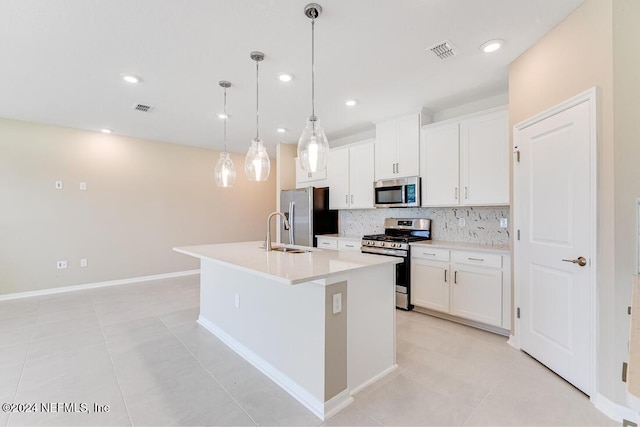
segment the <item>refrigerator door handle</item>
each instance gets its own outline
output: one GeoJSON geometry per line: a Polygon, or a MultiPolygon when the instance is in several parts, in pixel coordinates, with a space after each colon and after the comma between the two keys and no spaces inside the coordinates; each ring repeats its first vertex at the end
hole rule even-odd
{"type": "Polygon", "coordinates": [[[295,202],[291,201],[289,204],[289,221],[290,227],[288,228],[289,234],[289,242],[291,245],[295,244],[294,240],[295,236],[294,235],[295,213],[295,202]]]}

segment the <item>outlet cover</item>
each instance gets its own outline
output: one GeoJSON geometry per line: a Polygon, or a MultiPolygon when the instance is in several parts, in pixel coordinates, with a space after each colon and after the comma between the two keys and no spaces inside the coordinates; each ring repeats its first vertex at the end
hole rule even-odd
{"type": "Polygon", "coordinates": [[[500,218],[500,227],[503,228],[507,228],[508,226],[508,219],[506,218],[500,218]]]}
{"type": "Polygon", "coordinates": [[[80,267],[84,268],[88,266],[88,262],[87,259],[81,259],[80,262],[80,267]]]}
{"type": "Polygon", "coordinates": [[[63,188],[63,182],[61,181],[56,181],[55,184],[55,189],[60,190],[64,189],[63,188]]]}
{"type": "Polygon", "coordinates": [[[86,191],[87,189],[87,183],[85,182],[80,182],[79,185],[79,190],[82,191],[86,191]]]}
{"type": "Polygon", "coordinates": [[[333,314],[337,314],[341,312],[342,310],[342,293],[338,293],[333,295],[333,314]]]}
{"type": "Polygon", "coordinates": [[[66,269],[67,267],[67,260],[59,260],[61,261],[57,261],[57,269],[66,269]]]}
{"type": "Polygon", "coordinates": [[[466,223],[465,218],[463,217],[458,219],[458,226],[461,227],[465,227],[466,223]]]}

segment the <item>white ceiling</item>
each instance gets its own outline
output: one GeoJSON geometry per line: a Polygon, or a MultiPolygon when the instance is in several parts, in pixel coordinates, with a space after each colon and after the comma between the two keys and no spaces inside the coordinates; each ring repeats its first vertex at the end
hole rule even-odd
{"type": "MultiPolygon", "coordinates": [[[[233,86],[228,90],[228,151],[245,152],[255,131],[255,63],[248,57],[252,50],[264,51],[266,58],[260,65],[260,135],[273,155],[277,142],[296,142],[310,112],[310,21],[302,12],[308,0],[0,0],[0,117],[53,124],[96,131],[107,126],[117,134],[221,150],[223,146],[222,122],[216,115],[222,111],[223,93],[217,81],[230,80],[233,86]],[[132,72],[145,80],[139,85],[124,84],[119,75],[132,72]],[[283,71],[294,73],[294,81],[285,85],[276,78],[283,71]],[[140,103],[154,107],[150,113],[134,112],[133,105],[140,103]],[[286,134],[276,134],[277,126],[289,129],[286,134]]],[[[316,22],[316,112],[331,139],[373,127],[372,122],[421,109],[440,110],[507,91],[508,64],[577,7],[584,0],[318,0],[325,11],[316,22]],[[424,50],[442,40],[450,40],[460,54],[443,62],[424,50]],[[505,39],[504,49],[489,55],[481,53],[478,46],[492,38],[505,39]],[[360,103],[354,108],[345,108],[344,99],[355,98],[360,103]]]]}

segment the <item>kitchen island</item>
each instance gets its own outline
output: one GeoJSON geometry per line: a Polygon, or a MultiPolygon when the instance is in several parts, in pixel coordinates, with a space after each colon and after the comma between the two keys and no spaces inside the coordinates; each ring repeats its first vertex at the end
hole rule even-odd
{"type": "Polygon", "coordinates": [[[201,263],[200,313],[198,323],[210,331],[323,420],[350,404],[353,394],[395,369],[395,265],[399,260],[393,257],[309,248],[310,252],[298,253],[265,251],[261,242],[235,243],[177,247],[175,251],[199,258],[201,263]]]}

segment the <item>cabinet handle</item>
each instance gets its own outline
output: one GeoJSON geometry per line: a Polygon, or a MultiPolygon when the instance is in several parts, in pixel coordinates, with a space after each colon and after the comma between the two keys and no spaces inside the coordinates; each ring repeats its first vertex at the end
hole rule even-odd
{"type": "Polygon", "coordinates": [[[330,245],[330,242],[323,242],[320,244],[325,245],[330,245]]]}
{"type": "Polygon", "coordinates": [[[354,195],[351,195],[351,204],[355,203],[354,202],[354,195]]]}
{"type": "Polygon", "coordinates": [[[422,255],[430,256],[434,256],[437,254],[433,253],[430,253],[422,252],[422,255]]]}
{"type": "Polygon", "coordinates": [[[308,178],[311,178],[312,177],[312,173],[310,172],[308,172],[308,178]]]}
{"type": "Polygon", "coordinates": [[[458,187],[455,187],[455,200],[458,200],[458,187]]]}
{"type": "Polygon", "coordinates": [[[485,259],[479,258],[473,258],[469,257],[468,260],[475,261],[483,262],[484,260],[485,259]]]}
{"type": "Polygon", "coordinates": [[[395,175],[396,171],[396,165],[394,162],[392,165],[393,172],[395,175]]]}
{"type": "Polygon", "coordinates": [[[457,284],[457,271],[454,271],[454,284],[457,284]]]}
{"type": "Polygon", "coordinates": [[[396,173],[399,173],[399,163],[396,163],[396,173]]]}
{"type": "Polygon", "coordinates": [[[445,268],[444,273],[444,281],[446,284],[447,280],[447,271],[445,268]]]}
{"type": "Polygon", "coordinates": [[[348,247],[353,248],[354,246],[355,245],[345,244],[345,247],[348,247]]]}
{"type": "Polygon", "coordinates": [[[465,186],[465,199],[468,199],[468,187],[465,186]]]}
{"type": "Polygon", "coordinates": [[[346,195],[345,196],[345,201],[348,205],[349,201],[348,197],[350,196],[346,195]]]}

